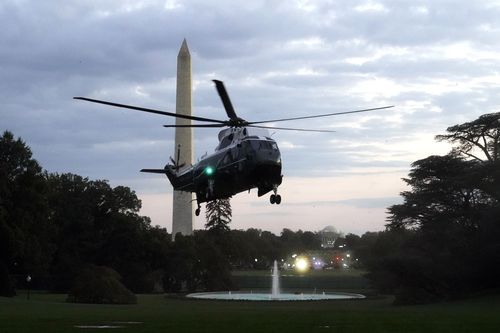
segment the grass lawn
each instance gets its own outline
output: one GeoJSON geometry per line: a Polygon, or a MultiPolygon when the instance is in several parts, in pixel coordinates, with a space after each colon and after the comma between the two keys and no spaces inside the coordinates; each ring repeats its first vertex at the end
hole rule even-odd
{"type": "Polygon", "coordinates": [[[89,325],[115,325],[124,327],[112,331],[147,332],[336,332],[427,332],[500,332],[500,295],[472,299],[457,302],[420,306],[392,306],[390,298],[342,301],[310,302],[233,302],[211,301],[166,298],[162,295],[139,295],[137,305],[118,306],[114,305],[90,305],[64,303],[65,295],[35,293],[31,295],[31,300],[26,300],[26,295],[22,294],[14,298],[0,298],[0,333],[21,332],[65,332],[100,331],[96,329],[82,329],[74,326],[89,325]]]}

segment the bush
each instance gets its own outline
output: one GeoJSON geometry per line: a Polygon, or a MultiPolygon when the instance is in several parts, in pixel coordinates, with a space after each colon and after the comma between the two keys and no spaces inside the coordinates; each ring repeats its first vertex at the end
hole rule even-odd
{"type": "Polygon", "coordinates": [[[90,265],[82,270],[75,280],[74,285],[68,296],[67,301],[77,303],[108,304],[136,304],[137,300],[136,296],[120,282],[121,277],[117,272],[110,268],[101,266],[90,265]]]}

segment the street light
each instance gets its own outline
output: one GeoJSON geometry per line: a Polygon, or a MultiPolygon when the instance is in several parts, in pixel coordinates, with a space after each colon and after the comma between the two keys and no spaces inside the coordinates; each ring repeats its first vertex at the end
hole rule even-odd
{"type": "Polygon", "coordinates": [[[27,275],[26,279],[28,291],[27,289],[27,298],[29,301],[30,297],[30,283],[32,279],[30,275],[27,275]]]}

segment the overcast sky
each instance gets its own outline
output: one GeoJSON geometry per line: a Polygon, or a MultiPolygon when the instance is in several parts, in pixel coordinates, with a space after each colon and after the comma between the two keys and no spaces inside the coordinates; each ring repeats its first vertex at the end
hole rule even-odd
{"type": "MultiPolygon", "coordinates": [[[[284,179],[279,191],[283,198],[282,205],[270,205],[267,197],[258,198],[256,192],[242,193],[232,199],[233,229],[260,228],[278,233],[284,228],[316,231],[333,224],[339,231],[359,233],[384,229],[387,207],[400,202],[399,193],[406,189],[401,178],[406,176],[413,161],[435,154],[444,154],[450,149],[447,144],[434,142],[435,135],[444,133],[447,127],[475,119],[485,113],[498,112],[500,99],[500,1],[275,1],[114,1],[110,0],[44,1],[3,0],[0,4],[0,99],[0,131],[9,130],[26,141],[43,167],[51,172],[71,172],[94,179],[108,179],[112,186],[125,185],[136,191],[143,204],[142,214],[150,216],[153,223],[171,229],[172,189],[165,177],[139,173],[139,169],[163,167],[174,150],[174,131],[160,126],[174,121],[165,117],[118,109],[72,100],[72,96],[84,96],[175,111],[176,57],[182,41],[186,37],[192,56],[194,115],[225,119],[225,113],[211,81],[216,78],[224,81],[239,116],[250,121],[352,110],[362,108],[395,105],[391,110],[279,124],[295,127],[334,129],[337,133],[308,133],[277,131],[274,135],[282,152],[284,179]]],[[[195,157],[213,151],[217,143],[217,130],[198,128],[195,132],[195,157]]],[[[195,229],[204,228],[203,212],[195,221],[195,229]]]]}

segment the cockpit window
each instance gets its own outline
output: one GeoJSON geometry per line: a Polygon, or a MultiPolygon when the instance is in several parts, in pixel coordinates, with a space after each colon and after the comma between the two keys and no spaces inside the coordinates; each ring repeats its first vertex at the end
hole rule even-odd
{"type": "Polygon", "coordinates": [[[222,149],[230,145],[232,141],[233,137],[232,133],[231,135],[224,137],[220,144],[219,145],[218,149],[222,149]]]}
{"type": "Polygon", "coordinates": [[[276,143],[272,141],[260,140],[248,140],[254,150],[278,150],[278,147],[276,143]]]}
{"type": "Polygon", "coordinates": [[[260,141],[258,140],[251,140],[249,141],[251,145],[254,150],[260,150],[261,148],[260,141]]]}

